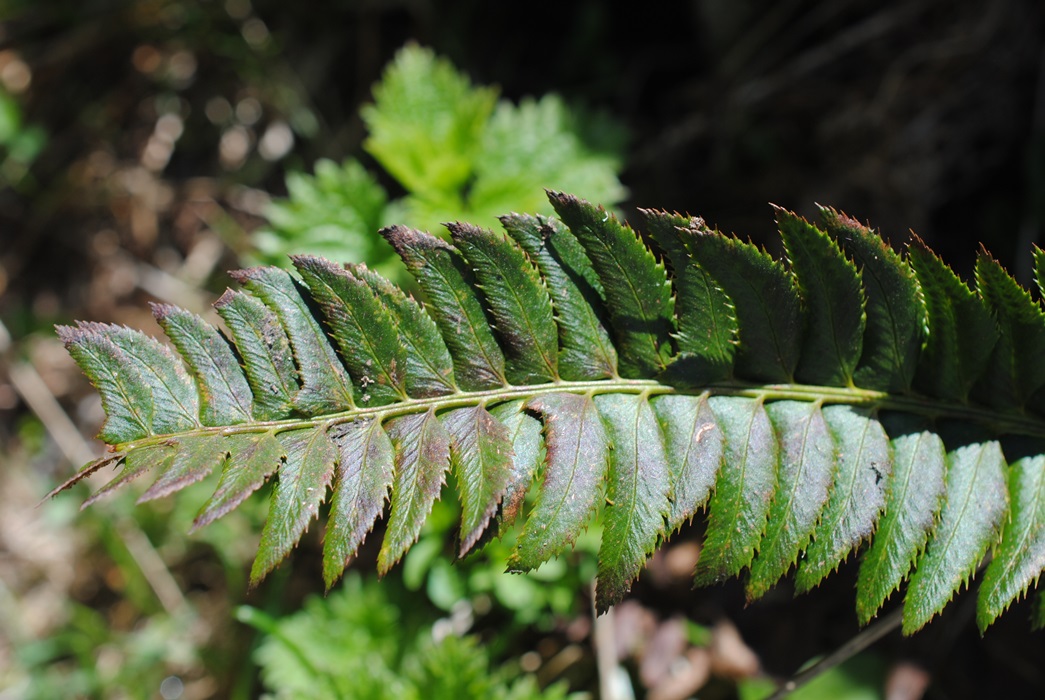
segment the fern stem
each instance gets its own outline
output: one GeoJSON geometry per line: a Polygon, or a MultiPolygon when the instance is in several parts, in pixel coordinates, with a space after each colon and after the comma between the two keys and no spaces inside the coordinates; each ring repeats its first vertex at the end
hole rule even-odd
{"type": "Polygon", "coordinates": [[[898,608],[862,630],[833,652],[808,668],[797,673],[781,685],[768,700],[781,700],[824,673],[846,661],[864,650],[883,637],[901,626],[903,618],[903,608],[898,608]]]}
{"type": "MultiPolygon", "coordinates": [[[[668,394],[697,394],[707,392],[714,396],[741,396],[765,401],[792,400],[833,404],[860,405],[879,410],[897,410],[916,414],[932,419],[958,419],[989,425],[999,433],[1045,438],[1045,422],[1019,413],[1000,414],[997,409],[971,404],[960,404],[911,395],[897,395],[859,388],[793,384],[751,384],[739,382],[718,383],[695,388],[679,388],[653,380],[615,378],[610,380],[578,381],[559,381],[536,385],[506,386],[493,389],[406,400],[377,407],[362,407],[310,419],[290,419],[252,422],[244,425],[205,427],[179,433],[179,437],[214,434],[230,435],[271,431],[275,433],[324,425],[330,426],[365,418],[376,418],[383,421],[394,417],[422,412],[433,406],[437,411],[521,399],[556,393],[587,394],[593,396],[606,393],[645,394],[652,396],[668,394]]],[[[114,446],[115,452],[168,442],[170,435],[154,435],[143,439],[114,446]]]]}

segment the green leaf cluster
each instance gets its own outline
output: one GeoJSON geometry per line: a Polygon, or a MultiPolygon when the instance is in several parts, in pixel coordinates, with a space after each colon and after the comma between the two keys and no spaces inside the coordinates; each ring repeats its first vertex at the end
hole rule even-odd
{"type": "Polygon", "coordinates": [[[363,148],[407,193],[392,202],[382,187],[357,159],[350,158],[340,166],[328,160],[316,161],[314,176],[292,173],[287,176],[288,199],[273,201],[266,212],[269,225],[252,236],[260,262],[284,266],[290,253],[308,253],[348,262],[366,262],[394,280],[403,274],[390,247],[375,233],[384,222],[403,222],[423,230],[437,231],[444,222],[464,219],[485,227],[496,226],[498,216],[508,211],[552,212],[541,192],[545,187],[575,192],[613,206],[627,195],[617,176],[624,139],[623,128],[570,109],[555,93],[515,103],[499,99],[496,88],[475,86],[448,62],[427,49],[411,44],[401,49],[373,90],[374,103],[364,107],[361,114],[369,132],[363,148]]]}
{"type": "Polygon", "coordinates": [[[276,619],[253,607],[241,607],[237,612],[240,621],[254,626],[265,635],[253,656],[261,670],[261,678],[273,698],[288,700],[299,698],[339,700],[395,700],[417,698],[524,700],[563,700],[567,697],[564,684],[553,685],[541,691],[534,678],[507,667],[491,671],[489,654],[474,636],[459,636],[451,632],[438,638],[432,624],[406,615],[379,584],[349,575],[339,591],[326,598],[309,597],[301,611],[276,619]]]}
{"type": "MultiPolygon", "coordinates": [[[[157,498],[218,471],[217,486],[195,521],[200,527],[229,512],[269,479],[275,480],[251,580],[258,581],[288,555],[322,507],[326,510],[323,571],[328,588],[335,582],[391,499],[377,566],[384,573],[411,549],[449,476],[461,503],[458,556],[521,523],[508,569],[530,571],[572,547],[594,518],[602,524],[595,604],[602,611],[624,596],[654,550],[683,523],[706,509],[707,534],[694,577],[699,586],[743,575],[749,599],[756,600],[792,570],[799,592],[814,588],[854,552],[861,549],[856,614],[865,623],[905,584],[904,629],[921,629],[984,566],[977,596],[979,625],[984,629],[1039,579],[1045,557],[1045,373],[1039,371],[1045,321],[1039,302],[982,251],[972,289],[915,237],[901,254],[860,223],[827,208],[816,225],[784,210],[776,212],[786,255],[781,259],[695,219],[650,210],[643,213],[655,252],[641,235],[605,210],[572,196],[551,192],[556,217],[506,215],[502,234],[467,224],[450,225],[451,242],[400,225],[381,231],[416,280],[425,306],[361,265],[339,266],[311,255],[293,258],[300,279],[271,266],[237,272],[244,290],[227,292],[215,305],[228,334],[183,310],[157,305],[155,314],[178,351],[131,329],[94,323],[59,328],[59,335],[100,393],[108,417],[101,433],[114,452],[83,469],[69,484],[109,464],[123,469],[88,502],[151,470],[157,477],[141,499],[157,498]]],[[[1035,250],[1038,289],[1045,286],[1045,251],[1035,250]]]]}
{"type": "Polygon", "coordinates": [[[569,696],[563,683],[540,690],[533,675],[522,675],[509,665],[492,670],[490,656],[476,637],[446,634],[437,639],[432,624],[415,613],[412,617],[385,592],[388,588],[352,575],[347,577],[340,589],[326,598],[310,597],[300,612],[276,620],[253,607],[240,607],[237,617],[266,634],[254,654],[263,682],[275,700],[304,698],[320,700],[409,700],[414,699],[477,700],[564,700],[569,696]]]}
{"type": "Polygon", "coordinates": [[[0,186],[11,186],[17,188],[24,185],[29,175],[29,169],[47,143],[47,134],[39,124],[27,123],[22,108],[17,99],[0,85],[0,186]]]}

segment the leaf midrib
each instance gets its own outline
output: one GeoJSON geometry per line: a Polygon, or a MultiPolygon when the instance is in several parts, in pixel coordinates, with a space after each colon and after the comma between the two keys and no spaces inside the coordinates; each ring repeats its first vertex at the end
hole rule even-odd
{"type": "Polygon", "coordinates": [[[572,381],[563,380],[535,385],[510,385],[484,390],[413,399],[377,407],[363,407],[314,417],[263,421],[227,426],[207,426],[171,434],[154,435],[114,446],[115,451],[124,451],[154,444],[160,444],[177,437],[219,433],[225,435],[289,430],[341,423],[373,416],[383,421],[397,416],[420,413],[432,407],[437,411],[559,393],[598,395],[608,393],[638,394],[646,392],[651,396],[673,394],[698,396],[706,391],[711,396],[736,396],[772,401],[786,399],[811,402],[820,400],[826,405],[840,404],[911,413],[931,419],[949,418],[966,420],[990,427],[1001,434],[1022,435],[1045,439],[1045,421],[1017,414],[1001,415],[990,407],[936,400],[916,395],[897,395],[866,389],[796,384],[756,384],[737,381],[718,382],[686,390],[652,380],[615,378],[606,380],[572,381]]]}

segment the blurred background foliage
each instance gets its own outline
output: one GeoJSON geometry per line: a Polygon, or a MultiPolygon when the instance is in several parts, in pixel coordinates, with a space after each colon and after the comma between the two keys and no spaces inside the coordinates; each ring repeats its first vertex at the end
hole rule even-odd
{"type": "MultiPolygon", "coordinates": [[[[492,226],[497,214],[543,208],[543,187],[561,187],[631,214],[637,205],[686,211],[772,246],[770,201],[808,215],[817,201],[869,220],[899,244],[910,227],[960,270],[967,273],[978,241],[1026,281],[1029,250],[1045,223],[1045,9],[1038,0],[836,0],[695,0],[667,3],[492,3],[479,0],[329,0],[317,4],[266,0],[0,0],[0,698],[204,698],[303,697],[301,674],[322,676],[312,696],[351,697],[343,673],[356,648],[373,650],[375,673],[404,694],[444,687],[448,697],[560,697],[569,692],[609,698],[764,697],[773,682],[854,635],[851,566],[813,595],[793,600],[786,584],[752,607],[735,584],[693,593],[688,579],[699,550],[700,528],[687,528],[654,558],[629,599],[607,617],[591,619],[589,590],[597,523],[574,553],[526,577],[501,575],[511,537],[460,563],[452,560],[456,499],[447,492],[406,561],[375,587],[372,547],[338,590],[319,598],[319,527],[260,589],[247,592],[245,580],[266,508],[263,495],[201,532],[185,535],[208,482],[170,501],[135,508],[131,492],[77,513],[90,486],[36,508],[41,496],[102,448],[90,439],[102,419],[99,403],[53,336],[52,324],[76,318],[129,324],[159,334],[145,302],[164,300],[203,313],[229,282],[226,270],[308,249],[401,275],[373,231],[393,221],[438,231],[441,221],[465,219],[492,226]],[[339,635],[337,644],[315,645],[326,634],[339,635]]],[[[803,691],[802,697],[921,697],[1035,696],[1045,693],[1044,644],[1017,610],[979,638],[963,599],[912,641],[892,636],[803,691]]]]}

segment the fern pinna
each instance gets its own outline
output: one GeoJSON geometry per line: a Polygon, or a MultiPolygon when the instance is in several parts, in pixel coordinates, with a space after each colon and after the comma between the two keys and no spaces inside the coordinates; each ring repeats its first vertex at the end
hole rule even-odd
{"type": "MultiPolygon", "coordinates": [[[[658,544],[706,506],[708,531],[694,577],[701,586],[744,573],[750,599],[761,596],[794,567],[798,591],[810,590],[864,543],[856,596],[857,616],[866,623],[905,581],[904,630],[914,632],[935,616],[987,558],[978,591],[978,625],[987,627],[1037,580],[1045,564],[1045,323],[1040,305],[983,250],[976,263],[974,292],[915,236],[902,257],[862,224],[824,208],[818,226],[784,210],[776,212],[787,260],[706,227],[702,220],[656,211],[641,212],[657,253],[616,217],[571,195],[549,194],[559,218],[510,215],[501,219],[508,236],[463,224],[449,225],[451,241],[398,226],[382,231],[418,282],[425,306],[362,265],[341,266],[310,255],[294,258],[298,278],[274,266],[235,272],[243,290],[226,292],[215,304],[226,332],[172,305],[153,308],[176,350],[128,328],[88,322],[57,331],[101,395],[107,416],[101,435],[113,452],[81,470],[61,489],[110,464],[123,469],[87,503],[149,471],[157,477],[140,500],[164,497],[220,469],[217,487],[195,521],[201,527],[233,509],[270,478],[275,480],[251,580],[259,581],[290,553],[329,494],[322,572],[331,587],[391,499],[377,567],[386,572],[409,550],[451,471],[461,500],[460,556],[469,553],[496,519],[501,531],[524,518],[510,568],[526,571],[563,552],[598,513],[604,527],[596,595],[600,611],[622,598],[658,544]],[[536,498],[524,498],[536,479],[536,498]]],[[[1037,285],[1045,287],[1045,252],[1035,249],[1037,285]]]]}

